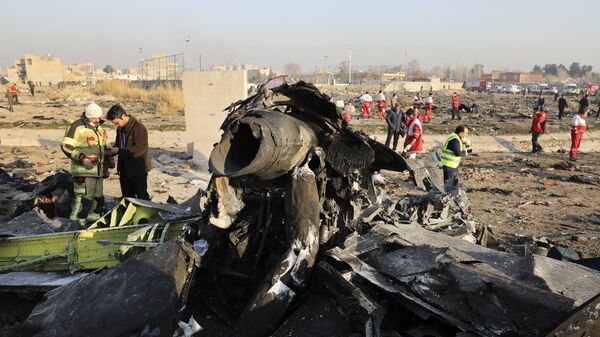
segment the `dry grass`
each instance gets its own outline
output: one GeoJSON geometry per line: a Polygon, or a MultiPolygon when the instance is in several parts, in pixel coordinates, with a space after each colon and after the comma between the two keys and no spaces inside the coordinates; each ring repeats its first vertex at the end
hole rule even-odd
{"type": "Polygon", "coordinates": [[[152,104],[160,115],[170,115],[172,116],[184,114],[184,105],[182,89],[173,85],[162,85],[147,89],[131,86],[127,83],[119,80],[103,80],[96,85],[93,92],[99,95],[110,95],[116,98],[123,99],[128,99],[152,104]]]}

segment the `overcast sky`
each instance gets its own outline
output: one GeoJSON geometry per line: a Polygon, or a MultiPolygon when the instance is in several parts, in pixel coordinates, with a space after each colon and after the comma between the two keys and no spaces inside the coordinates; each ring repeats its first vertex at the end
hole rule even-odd
{"type": "Polygon", "coordinates": [[[3,69],[25,53],[45,55],[49,53],[60,57],[64,63],[78,62],[92,62],[98,65],[110,64],[125,68],[136,66],[140,58],[149,58],[152,51],[163,51],[169,54],[185,52],[187,62],[197,68],[201,54],[204,68],[215,63],[240,64],[248,63],[282,69],[284,64],[294,61],[300,64],[304,73],[324,65],[333,66],[347,59],[351,47],[353,66],[395,65],[415,59],[425,68],[446,64],[454,67],[458,61],[470,68],[475,62],[484,64],[484,70],[505,69],[529,71],[534,64],[561,63],[568,65],[573,61],[594,65],[594,71],[600,71],[598,17],[600,13],[600,1],[530,0],[470,1],[466,0],[396,1],[311,0],[291,1],[234,1],[76,0],[30,1],[2,1],[0,8],[3,31],[0,35],[0,61],[3,69]]]}

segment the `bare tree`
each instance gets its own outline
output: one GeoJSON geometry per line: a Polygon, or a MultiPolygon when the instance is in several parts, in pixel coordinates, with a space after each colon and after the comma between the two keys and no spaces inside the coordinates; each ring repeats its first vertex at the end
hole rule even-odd
{"type": "Polygon", "coordinates": [[[295,63],[287,63],[284,67],[284,71],[289,77],[293,79],[297,79],[299,77],[301,70],[301,68],[299,64],[295,63]]]}

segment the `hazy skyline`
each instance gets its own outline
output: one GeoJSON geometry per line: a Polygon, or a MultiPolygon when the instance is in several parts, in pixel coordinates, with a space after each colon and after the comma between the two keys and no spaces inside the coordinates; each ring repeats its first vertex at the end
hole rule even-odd
{"type": "Polygon", "coordinates": [[[25,53],[44,55],[50,53],[61,58],[64,64],[75,62],[91,62],[100,66],[108,64],[124,68],[137,67],[140,58],[149,58],[152,52],[185,53],[188,66],[197,67],[202,54],[203,69],[215,63],[269,65],[281,71],[286,63],[294,61],[301,65],[303,72],[312,71],[317,66],[336,66],[347,58],[351,47],[353,66],[404,64],[415,58],[423,68],[446,64],[452,67],[459,61],[467,67],[480,62],[486,71],[501,69],[530,71],[534,64],[561,63],[567,66],[574,61],[592,65],[594,71],[600,70],[600,61],[595,57],[600,48],[594,41],[596,17],[600,12],[600,2],[530,1],[454,1],[403,2],[397,1],[297,1],[292,3],[283,1],[177,1],[133,0],[77,1],[73,0],[41,1],[34,0],[26,2],[6,2],[2,4],[3,22],[6,29],[0,36],[0,61],[3,69],[25,53]]]}

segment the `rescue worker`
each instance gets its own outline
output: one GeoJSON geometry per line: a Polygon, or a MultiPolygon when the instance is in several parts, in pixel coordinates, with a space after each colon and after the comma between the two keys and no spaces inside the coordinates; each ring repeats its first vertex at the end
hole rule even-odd
{"type": "Polygon", "coordinates": [[[530,131],[532,135],[532,153],[542,152],[543,148],[538,142],[539,136],[545,132],[546,122],[546,114],[541,106],[537,108],[533,107],[533,118],[532,125],[530,131]]]}
{"type": "Polygon", "coordinates": [[[466,156],[468,152],[471,152],[470,145],[468,138],[469,129],[463,125],[458,125],[453,133],[449,134],[442,148],[441,161],[443,171],[444,187],[445,192],[455,197],[458,196],[460,188],[460,182],[458,174],[458,167],[460,163],[461,157],[466,156]]]}
{"type": "Polygon", "coordinates": [[[13,99],[13,102],[17,104],[19,103],[18,98],[18,90],[16,84],[17,83],[13,83],[10,87],[9,89],[13,99]]]}
{"type": "Polygon", "coordinates": [[[558,100],[558,107],[559,113],[558,117],[560,121],[561,120],[564,113],[565,108],[569,106],[568,105],[566,99],[564,98],[564,94],[561,94],[561,96],[558,100]]]}
{"type": "Polygon", "coordinates": [[[351,114],[347,111],[343,111],[342,116],[343,119],[349,124],[352,118],[351,114]]]}
{"type": "Polygon", "coordinates": [[[101,125],[103,124],[101,107],[94,103],[90,103],[85,109],[81,117],[70,124],[63,139],[61,148],[65,155],[71,159],[71,172],[73,179],[75,199],[70,218],[84,224],[89,221],[96,221],[99,217],[99,213],[104,205],[103,182],[106,148],[107,132],[101,125]]]}
{"type": "Polygon", "coordinates": [[[457,120],[461,120],[461,118],[459,114],[460,98],[460,97],[455,91],[452,96],[452,120],[456,119],[455,118],[455,116],[459,119],[457,120]]]}
{"type": "Polygon", "coordinates": [[[371,118],[371,112],[370,105],[371,107],[372,98],[368,92],[365,92],[365,94],[361,96],[360,101],[361,99],[362,111],[362,115],[363,119],[367,119],[367,115],[370,120],[371,118]]]}
{"type": "Polygon", "coordinates": [[[411,158],[416,158],[416,153],[423,151],[422,126],[421,121],[417,118],[416,113],[414,109],[409,109],[406,113],[406,117],[408,121],[408,126],[405,140],[403,148],[403,154],[407,154],[411,158]]]}
{"type": "Polygon", "coordinates": [[[589,109],[579,109],[578,113],[573,116],[571,123],[571,146],[569,156],[569,161],[576,161],[577,152],[580,146],[581,140],[585,132],[587,127],[586,122],[586,117],[588,113],[589,109]]]}
{"type": "Polygon", "coordinates": [[[379,92],[376,98],[377,104],[377,118],[380,119],[385,119],[385,115],[386,99],[381,89],[379,92]]]}
{"type": "Polygon", "coordinates": [[[421,99],[421,94],[419,91],[413,98],[413,109],[417,109],[422,107],[421,106],[423,105],[422,97],[421,99]]]}
{"type": "Polygon", "coordinates": [[[389,147],[393,137],[393,145],[392,149],[395,150],[397,149],[398,140],[400,135],[404,136],[405,132],[404,125],[404,118],[403,114],[399,111],[399,107],[397,103],[386,115],[386,122],[388,127],[386,140],[385,145],[389,147]]]}
{"type": "Polygon", "coordinates": [[[425,97],[424,103],[425,115],[423,121],[424,123],[428,123],[431,122],[431,112],[433,105],[432,93],[431,90],[426,98],[425,97]]]}

